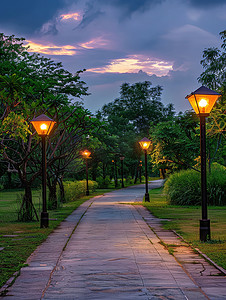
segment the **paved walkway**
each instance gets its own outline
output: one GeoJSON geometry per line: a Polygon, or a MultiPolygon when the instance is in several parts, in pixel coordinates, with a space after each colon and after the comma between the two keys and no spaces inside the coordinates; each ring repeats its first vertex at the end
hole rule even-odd
{"type": "MultiPolygon", "coordinates": [[[[161,230],[160,221],[152,216],[141,206],[135,207],[126,203],[141,201],[144,193],[144,186],[135,186],[93,198],[86,202],[63,222],[33,254],[28,260],[29,266],[22,269],[21,273],[4,298],[16,300],[54,299],[103,300],[123,299],[132,300],[181,299],[198,300],[206,299],[221,300],[226,299],[226,277],[209,275],[219,275],[219,271],[213,267],[206,268],[207,277],[200,273],[196,278],[197,270],[188,266],[203,265],[200,257],[191,251],[187,258],[188,247],[172,232],[161,230]],[[178,243],[181,247],[187,249],[178,252],[176,258],[168,253],[160,241],[178,243]],[[195,263],[191,259],[199,259],[195,263]],[[199,281],[200,277],[207,279],[199,281]]],[[[150,187],[158,185],[158,183],[151,183],[150,187]]]]}

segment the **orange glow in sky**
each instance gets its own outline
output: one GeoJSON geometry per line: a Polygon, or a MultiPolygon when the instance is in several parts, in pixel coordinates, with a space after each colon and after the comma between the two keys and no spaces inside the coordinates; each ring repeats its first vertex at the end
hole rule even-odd
{"type": "Polygon", "coordinates": [[[80,46],[86,49],[89,49],[102,48],[108,45],[108,42],[100,37],[99,37],[97,38],[96,38],[87,42],[80,44],[80,46]]]}
{"type": "Polygon", "coordinates": [[[63,20],[67,20],[72,19],[78,21],[76,20],[81,20],[81,15],[78,13],[70,13],[68,14],[63,14],[59,17],[63,20]]]}
{"type": "Polygon", "coordinates": [[[27,50],[30,52],[34,52],[46,54],[53,55],[72,55],[76,54],[75,47],[70,45],[59,46],[51,44],[46,44],[46,45],[38,43],[37,43],[27,40],[27,46],[31,47],[27,50]]]}
{"type": "Polygon", "coordinates": [[[136,73],[140,71],[141,70],[146,73],[150,75],[154,74],[158,76],[162,76],[167,75],[168,72],[173,69],[173,66],[171,62],[153,60],[145,56],[141,55],[131,55],[126,58],[122,59],[116,59],[112,61],[109,65],[103,67],[97,68],[88,69],[87,71],[98,73],[136,73]]]}

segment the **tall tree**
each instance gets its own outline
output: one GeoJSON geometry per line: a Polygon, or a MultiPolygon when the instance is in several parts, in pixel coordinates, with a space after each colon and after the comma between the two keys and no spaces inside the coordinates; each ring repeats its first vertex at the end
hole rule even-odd
{"type": "Polygon", "coordinates": [[[22,219],[32,220],[33,216],[33,209],[31,189],[32,182],[41,174],[40,170],[35,163],[39,159],[38,150],[39,142],[29,130],[28,123],[35,115],[45,113],[56,119],[58,125],[58,129],[49,144],[50,159],[47,164],[51,165],[53,170],[57,160],[63,160],[60,148],[67,150],[63,154],[63,158],[73,157],[72,153],[78,146],[75,141],[79,140],[83,134],[89,132],[90,128],[85,121],[85,117],[88,112],[79,103],[75,104],[75,100],[87,94],[87,88],[84,82],[80,80],[79,72],[73,74],[64,69],[61,63],[56,63],[37,54],[30,55],[27,51],[26,47],[23,47],[23,39],[18,39],[13,36],[10,37],[0,34],[0,52],[4,54],[0,58],[0,95],[1,103],[0,107],[1,153],[3,160],[11,165],[11,169],[17,173],[25,190],[24,202],[25,206],[22,207],[22,219]],[[14,128],[18,127],[17,131],[21,132],[21,136],[14,133],[14,128]],[[24,129],[25,134],[22,133],[24,129]]]}
{"type": "Polygon", "coordinates": [[[208,119],[207,130],[207,153],[209,165],[210,170],[212,162],[216,161],[222,164],[226,165],[226,139],[225,135],[226,121],[226,51],[226,29],[220,33],[222,41],[221,49],[215,48],[208,48],[203,51],[203,58],[201,61],[204,71],[197,80],[208,87],[221,93],[222,95],[221,99],[216,104],[211,113],[208,119]]]}
{"type": "MultiPolygon", "coordinates": [[[[140,163],[140,157],[142,153],[137,144],[139,140],[145,136],[149,136],[150,123],[155,125],[164,120],[168,120],[172,118],[174,114],[174,110],[172,104],[164,106],[161,101],[161,95],[162,89],[160,86],[152,87],[151,82],[147,81],[143,82],[139,82],[134,84],[123,83],[121,87],[119,98],[112,102],[103,106],[103,108],[96,115],[107,123],[109,135],[117,137],[115,145],[112,144],[113,152],[124,155],[126,157],[125,164],[131,172],[131,175],[135,175],[140,163]]],[[[106,144],[110,145],[110,141],[106,144]]]]}

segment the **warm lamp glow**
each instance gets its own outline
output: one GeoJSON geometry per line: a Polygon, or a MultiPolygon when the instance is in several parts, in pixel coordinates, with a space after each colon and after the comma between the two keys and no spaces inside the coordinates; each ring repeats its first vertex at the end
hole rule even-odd
{"type": "Polygon", "coordinates": [[[82,153],[82,154],[84,158],[88,158],[90,156],[91,152],[87,150],[84,150],[82,153]]]}
{"type": "Polygon", "coordinates": [[[199,103],[199,107],[206,107],[208,104],[207,100],[205,99],[201,99],[199,103]]]}
{"type": "Polygon", "coordinates": [[[56,122],[51,119],[45,115],[43,114],[33,119],[32,118],[31,122],[35,129],[39,136],[45,136],[49,135],[53,128],[56,122]]]}
{"type": "Polygon", "coordinates": [[[200,115],[204,115],[208,116],[212,109],[215,103],[221,95],[221,94],[218,93],[207,88],[203,86],[202,86],[194,92],[189,95],[186,97],[189,101],[196,114],[200,115]]]}
{"type": "Polygon", "coordinates": [[[139,142],[140,145],[143,150],[147,150],[149,147],[151,143],[151,141],[145,137],[146,138],[144,138],[141,140],[139,142]]]}
{"type": "Polygon", "coordinates": [[[41,124],[40,128],[42,129],[40,130],[47,130],[47,125],[45,124],[41,124]]]}

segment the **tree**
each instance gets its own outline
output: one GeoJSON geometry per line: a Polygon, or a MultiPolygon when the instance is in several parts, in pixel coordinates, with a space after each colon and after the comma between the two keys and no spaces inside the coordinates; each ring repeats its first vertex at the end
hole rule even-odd
{"type": "Polygon", "coordinates": [[[209,165],[210,170],[212,162],[216,161],[222,164],[226,165],[226,141],[225,137],[226,119],[226,51],[226,30],[220,33],[222,41],[221,50],[217,48],[208,48],[203,51],[203,60],[201,60],[201,64],[204,69],[204,71],[197,80],[208,87],[221,93],[222,95],[221,99],[216,104],[211,113],[208,119],[207,128],[207,153],[209,165]]]}
{"type": "Polygon", "coordinates": [[[152,87],[151,82],[147,81],[143,82],[139,82],[131,85],[127,83],[122,84],[119,98],[103,106],[103,108],[97,113],[97,117],[106,122],[108,132],[111,137],[115,137],[113,145],[110,140],[106,144],[113,149],[110,150],[117,155],[123,154],[125,157],[125,171],[130,169],[130,175],[137,177],[140,160],[142,152],[137,144],[139,140],[145,136],[149,136],[150,123],[155,125],[164,120],[167,120],[172,118],[174,114],[174,110],[172,104],[165,107],[161,101],[161,95],[162,89],[160,86],[152,87]]]}
{"type": "Polygon", "coordinates": [[[199,141],[198,137],[196,133],[196,129],[198,122],[198,118],[193,114],[189,112],[185,112],[184,114],[181,113],[172,120],[168,121],[162,122],[151,128],[151,139],[154,145],[154,149],[151,156],[153,164],[156,168],[164,170],[166,169],[170,170],[181,169],[193,168],[196,163],[196,159],[199,152],[199,141]]]}
{"type": "MultiPolygon", "coordinates": [[[[78,142],[83,134],[87,134],[93,127],[87,125],[86,116],[89,112],[82,107],[81,103],[75,102],[74,98],[80,98],[88,93],[84,82],[80,80],[80,71],[74,74],[64,70],[61,63],[56,63],[37,54],[30,55],[23,46],[23,39],[18,39],[13,36],[8,37],[0,34],[0,43],[2,56],[0,56],[0,94],[1,100],[0,111],[1,121],[0,125],[1,135],[1,153],[4,161],[10,164],[13,171],[17,173],[22,185],[25,189],[24,204],[21,208],[22,219],[30,220],[33,219],[34,208],[32,202],[31,186],[35,179],[40,176],[40,164],[36,163],[41,159],[38,153],[39,140],[29,130],[28,124],[33,117],[43,113],[55,118],[58,124],[58,128],[53,136],[50,137],[48,150],[49,156],[48,164],[52,167],[51,171],[56,171],[56,161],[60,161],[61,174],[62,172],[63,159],[68,164],[69,157],[73,158],[74,152],[78,150],[78,142]],[[21,133],[21,135],[15,134],[14,128],[21,133]],[[64,153],[59,149],[65,149],[64,153]],[[10,125],[15,123],[15,127],[10,125]]],[[[51,187],[51,179],[49,183],[51,187]]]]}

